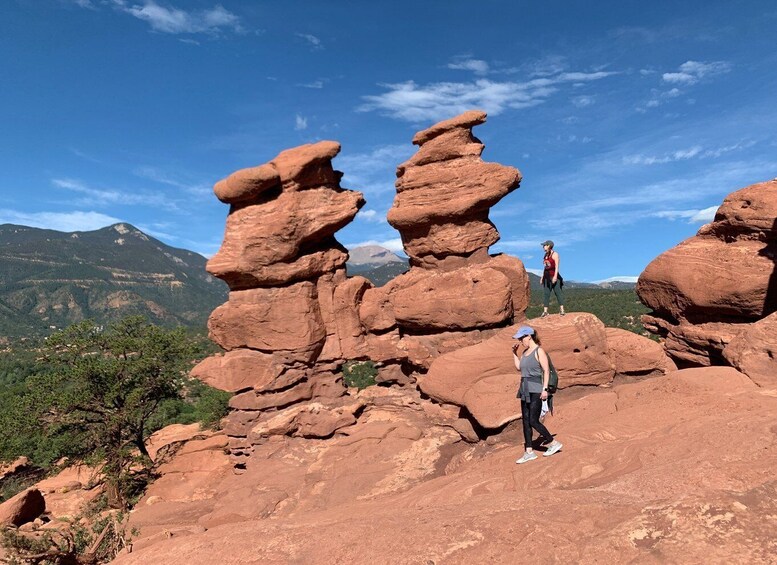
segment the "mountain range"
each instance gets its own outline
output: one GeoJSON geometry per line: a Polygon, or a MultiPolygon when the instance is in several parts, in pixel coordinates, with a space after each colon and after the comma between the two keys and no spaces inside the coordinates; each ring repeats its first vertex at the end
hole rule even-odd
{"type": "Polygon", "coordinates": [[[205,272],[205,257],[190,251],[169,246],[126,223],[120,223],[94,231],[78,231],[69,233],[9,224],[0,225],[0,337],[41,335],[88,318],[104,324],[131,314],[142,314],[155,323],[168,326],[180,325],[203,328],[211,311],[226,300],[228,290],[226,284],[205,272]]]}

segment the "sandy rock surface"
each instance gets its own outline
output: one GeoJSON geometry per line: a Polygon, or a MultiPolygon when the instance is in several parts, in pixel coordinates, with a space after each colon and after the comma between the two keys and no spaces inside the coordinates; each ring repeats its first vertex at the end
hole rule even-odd
{"type": "Polygon", "coordinates": [[[517,554],[544,562],[728,563],[732,562],[769,563],[776,551],[777,482],[772,472],[777,462],[777,444],[772,428],[777,412],[777,389],[759,387],[733,368],[689,369],[608,389],[592,388],[589,394],[567,402],[559,392],[556,415],[545,422],[565,445],[559,454],[518,466],[513,462],[523,449],[518,426],[509,427],[493,441],[470,445],[455,439],[447,425],[435,424],[417,402],[408,397],[400,410],[396,397],[384,408],[374,398],[369,419],[351,429],[349,435],[314,442],[282,437],[266,443],[244,475],[214,474],[211,488],[218,494],[187,503],[167,501],[139,505],[131,518],[142,532],[132,554],[119,556],[116,564],[307,563],[515,563],[517,554]]]}

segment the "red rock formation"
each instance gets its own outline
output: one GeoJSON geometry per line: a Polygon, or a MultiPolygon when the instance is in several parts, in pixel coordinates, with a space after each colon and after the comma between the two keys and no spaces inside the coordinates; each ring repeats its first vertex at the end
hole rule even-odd
{"type": "Polygon", "coordinates": [[[12,525],[17,527],[34,520],[46,511],[46,505],[41,491],[36,488],[31,488],[25,490],[6,501],[0,504],[0,525],[5,526],[12,525]]]}
{"type": "Polygon", "coordinates": [[[648,265],[640,277],[637,287],[639,298],[654,311],[642,319],[646,328],[664,337],[667,352],[682,366],[723,364],[736,358],[737,366],[743,366],[741,356],[732,349],[728,355],[724,354],[728,344],[752,324],[777,310],[777,180],[752,185],[730,194],[719,208],[713,222],[702,227],[696,236],[685,241],[661,255],[648,265]]]}

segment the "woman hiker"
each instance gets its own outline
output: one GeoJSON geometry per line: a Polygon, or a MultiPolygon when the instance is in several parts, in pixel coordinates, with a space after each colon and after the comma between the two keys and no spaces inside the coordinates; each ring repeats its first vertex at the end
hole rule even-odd
{"type": "Polygon", "coordinates": [[[555,293],[560,309],[560,316],[565,316],[562,291],[563,283],[563,278],[559,276],[560,268],[560,260],[558,252],[553,250],[554,242],[549,239],[541,244],[545,251],[543,275],[540,282],[544,290],[544,310],[541,317],[549,316],[548,310],[551,292],[555,293]]]}
{"type": "Polygon", "coordinates": [[[521,373],[521,380],[518,395],[520,397],[523,429],[525,445],[525,453],[515,463],[522,464],[537,458],[532,447],[532,428],[538,431],[547,447],[544,456],[551,456],[562,448],[562,444],[553,438],[552,434],[548,430],[540,421],[542,402],[548,398],[549,365],[547,355],[540,346],[540,341],[534,329],[528,326],[521,326],[513,337],[519,341],[512,348],[515,366],[521,373]],[[518,350],[521,346],[525,347],[524,352],[518,357],[518,350]]]}

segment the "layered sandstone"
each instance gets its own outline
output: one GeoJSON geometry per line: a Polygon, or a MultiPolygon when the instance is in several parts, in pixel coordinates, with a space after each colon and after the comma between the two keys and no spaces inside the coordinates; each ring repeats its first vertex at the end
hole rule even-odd
{"type": "MultiPolygon", "coordinates": [[[[608,328],[594,315],[587,313],[571,313],[563,317],[554,316],[526,321],[535,329],[559,376],[559,389],[582,385],[609,385],[616,375],[633,376],[662,375],[677,369],[658,344],[644,337],[622,330],[608,328]]],[[[489,340],[442,355],[433,362],[427,374],[419,378],[418,384],[422,392],[439,402],[459,406],[466,410],[481,427],[491,431],[521,417],[520,403],[516,398],[520,377],[511,348],[516,342],[512,338],[519,326],[515,325],[500,331],[489,340]]]]}
{"type": "MultiPolygon", "coordinates": [[[[489,208],[518,186],[521,176],[517,169],[481,160],[483,145],[472,134],[472,127],[485,121],[485,112],[472,111],[419,132],[412,141],[420,146],[417,154],[397,168],[397,194],[387,219],[400,231],[412,269],[379,288],[363,277],[347,277],[343,266],[348,254],[333,237],[336,231],[351,221],[364,202],[360,193],[340,188],[341,175],[330,163],[340,150],[339,143],[327,141],[283,151],[269,163],[238,171],[214,186],[217,198],[231,205],[221,250],[208,262],[208,271],[230,284],[229,300],[209,316],[210,338],[227,351],[204,360],[191,374],[214,386],[235,393],[225,428],[235,462],[245,466],[254,447],[277,435],[326,438],[353,425],[365,406],[347,400],[339,371],[347,360],[370,360],[379,365],[379,383],[411,386],[438,356],[482,341],[522,317],[528,302],[528,277],[520,259],[503,255],[489,256],[489,248],[500,236],[488,217],[489,208]]],[[[474,431],[462,424],[457,427],[470,439],[474,431]]]]}
{"type": "MultiPolygon", "coordinates": [[[[640,277],[637,288],[640,300],[654,311],[642,318],[645,328],[664,337],[667,351],[682,367],[733,363],[744,368],[741,354],[736,352],[746,349],[740,334],[751,332],[750,325],[777,311],[777,179],[750,186],[730,194],[719,208],[713,222],[702,227],[696,235],[664,253],[650,263],[640,277]],[[739,343],[726,354],[727,347],[734,339],[739,343]]],[[[757,374],[763,374],[763,369],[756,369],[757,374]]],[[[777,363],[770,369],[777,371],[777,363]]]]}

